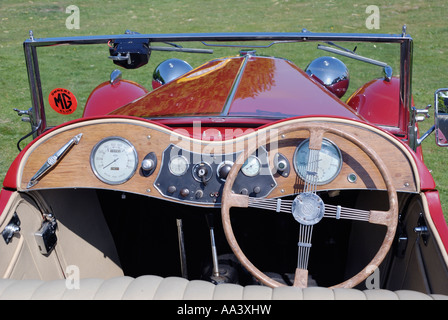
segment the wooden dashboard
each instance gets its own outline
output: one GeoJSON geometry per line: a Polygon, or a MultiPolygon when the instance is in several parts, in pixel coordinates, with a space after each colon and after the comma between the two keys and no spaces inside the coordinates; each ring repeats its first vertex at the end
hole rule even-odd
{"type": "MultiPolygon", "coordinates": [[[[309,137],[309,131],[300,129],[283,135],[275,135],[282,127],[293,124],[313,124],[335,128],[357,138],[377,154],[387,167],[397,191],[406,192],[419,192],[420,181],[414,161],[408,150],[392,137],[381,131],[360,123],[348,120],[325,118],[312,118],[288,120],[271,125],[234,139],[223,141],[202,141],[179,134],[172,130],[149,121],[125,118],[107,118],[101,119],[80,121],[54,130],[41,137],[25,153],[20,164],[17,177],[17,185],[20,191],[61,188],[84,188],[107,189],[133,193],[201,206],[219,206],[221,194],[225,181],[219,172],[224,163],[229,164],[238,160],[245,149],[268,138],[270,142],[266,145],[261,145],[257,155],[260,159],[261,172],[237,177],[233,190],[237,193],[244,193],[254,197],[274,198],[303,192],[304,179],[297,175],[295,154],[299,145],[309,137]],[[136,156],[136,165],[135,170],[126,181],[114,185],[102,181],[94,171],[91,164],[92,152],[99,142],[110,137],[122,137],[133,146],[136,156]],[[59,161],[40,177],[35,185],[30,186],[29,182],[48,160],[53,155],[78,134],[83,134],[78,144],[74,144],[59,161]],[[182,155],[187,161],[181,172],[170,172],[170,161],[173,155],[182,155]],[[142,169],[142,162],[150,153],[155,162],[150,175],[142,169]],[[207,173],[207,182],[202,175],[198,178],[197,172],[207,173]],[[206,161],[207,168],[198,164],[206,161]],[[279,167],[279,156],[282,161],[279,167]]],[[[328,132],[323,134],[325,139],[337,146],[340,151],[342,162],[335,178],[327,183],[316,185],[317,190],[365,189],[374,190],[385,189],[385,184],[379,171],[370,158],[359,146],[339,135],[328,132]]]]}

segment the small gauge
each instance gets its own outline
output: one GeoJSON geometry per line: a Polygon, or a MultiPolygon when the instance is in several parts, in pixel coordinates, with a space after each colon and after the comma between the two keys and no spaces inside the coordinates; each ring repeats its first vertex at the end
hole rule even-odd
{"type": "Polygon", "coordinates": [[[258,157],[257,157],[253,155],[249,156],[245,163],[243,165],[241,169],[241,170],[245,176],[251,177],[255,176],[259,174],[261,169],[261,163],[258,157]]]}
{"type": "Polygon", "coordinates": [[[130,179],[134,174],[138,165],[138,157],[134,146],[127,140],[121,137],[107,137],[98,142],[92,150],[90,158],[91,167],[95,175],[102,181],[111,185],[124,183],[130,179]]]}
{"type": "Polygon", "coordinates": [[[176,155],[170,159],[168,166],[169,170],[172,174],[176,176],[180,176],[184,175],[187,171],[189,166],[189,162],[188,161],[185,157],[180,155],[176,155]]]}
{"type": "Polygon", "coordinates": [[[316,161],[315,165],[309,163],[310,159],[309,139],[303,141],[297,148],[294,155],[294,167],[298,175],[304,180],[308,182],[309,177],[313,176],[312,180],[318,185],[321,185],[329,183],[337,177],[342,167],[342,157],[341,152],[337,146],[325,137],[322,142],[322,145],[315,160],[316,161]],[[310,172],[310,168],[312,168],[317,172],[310,172]]]}

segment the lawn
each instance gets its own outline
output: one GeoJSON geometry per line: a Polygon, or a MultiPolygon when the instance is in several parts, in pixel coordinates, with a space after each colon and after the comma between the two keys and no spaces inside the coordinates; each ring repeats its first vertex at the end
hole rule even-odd
{"type": "MultiPolygon", "coordinates": [[[[444,36],[448,34],[447,11],[448,3],[433,0],[387,1],[382,0],[372,1],[325,0],[305,1],[282,0],[210,1],[203,0],[133,1],[23,1],[2,0],[0,6],[0,165],[0,182],[4,177],[7,169],[18,152],[16,142],[29,131],[29,124],[21,121],[12,108],[27,109],[31,106],[22,45],[23,41],[32,29],[36,38],[48,37],[105,34],[119,34],[128,29],[144,33],[211,32],[253,31],[262,32],[274,31],[283,32],[299,31],[303,28],[317,32],[359,32],[400,33],[404,23],[414,40],[413,94],[416,106],[423,107],[433,103],[433,92],[439,87],[448,87],[448,44],[444,36]],[[79,7],[79,29],[68,29],[66,22],[71,14],[65,11],[71,4],[79,7]],[[379,10],[378,30],[367,29],[366,22],[371,15],[365,8],[374,4],[379,10]]],[[[423,144],[425,160],[435,179],[442,198],[444,212],[448,213],[448,170],[444,170],[448,151],[435,146],[433,134],[423,144]]],[[[98,57],[79,55],[76,51],[67,49],[66,54],[71,55],[74,61],[91,64],[95,76],[101,76],[100,67],[88,60],[98,57]]],[[[47,62],[46,67],[56,71],[64,67],[63,62],[55,57],[47,62]]],[[[421,124],[421,132],[427,131],[434,120],[430,119],[421,124]]],[[[67,76],[82,84],[83,80],[77,77],[77,69],[67,76]]],[[[158,61],[149,62],[148,70],[152,70],[158,61]]],[[[150,77],[151,73],[147,71],[140,75],[150,77]]],[[[22,143],[22,147],[31,140],[27,139],[22,143]]],[[[201,63],[194,60],[192,64],[201,63]]]]}

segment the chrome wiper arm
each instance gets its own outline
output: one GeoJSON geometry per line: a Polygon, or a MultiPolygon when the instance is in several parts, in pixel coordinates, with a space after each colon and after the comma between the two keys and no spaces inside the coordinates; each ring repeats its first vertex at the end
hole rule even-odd
{"type": "MultiPolygon", "coordinates": [[[[317,48],[328,52],[337,54],[350,58],[360,61],[372,64],[378,66],[383,67],[384,76],[386,81],[390,81],[392,77],[393,72],[392,67],[387,64],[388,63],[383,62],[373,59],[361,56],[350,50],[340,47],[344,50],[341,50],[318,44],[317,48]]],[[[331,43],[331,45],[335,45],[333,44],[331,43]]]]}
{"type": "Polygon", "coordinates": [[[27,185],[27,189],[32,187],[38,183],[40,178],[52,168],[57,165],[64,155],[70,150],[73,145],[78,144],[82,136],[82,132],[73,138],[51,156],[47,160],[31,179],[27,185]]]}
{"type": "Polygon", "coordinates": [[[177,52],[196,53],[213,54],[214,52],[213,50],[207,49],[187,48],[182,47],[178,46],[173,47],[161,46],[152,46],[152,44],[149,48],[153,51],[162,51],[177,52]]]}
{"type": "Polygon", "coordinates": [[[330,45],[340,49],[347,52],[351,53],[356,54],[355,52],[357,48],[357,46],[352,50],[345,48],[332,42],[324,42],[330,45]]]}
{"type": "Polygon", "coordinates": [[[200,41],[204,46],[213,47],[233,48],[249,48],[253,49],[262,48],[269,48],[273,46],[274,45],[282,43],[292,43],[299,42],[296,40],[282,40],[278,41],[274,41],[268,44],[264,45],[258,45],[238,44],[216,44],[208,43],[204,41],[200,41]]]}
{"type": "Polygon", "coordinates": [[[341,50],[318,44],[317,48],[325,51],[337,54],[354,59],[364,62],[379,66],[384,68],[385,67],[389,66],[387,63],[376,60],[370,58],[364,57],[349,51],[341,50]]]}

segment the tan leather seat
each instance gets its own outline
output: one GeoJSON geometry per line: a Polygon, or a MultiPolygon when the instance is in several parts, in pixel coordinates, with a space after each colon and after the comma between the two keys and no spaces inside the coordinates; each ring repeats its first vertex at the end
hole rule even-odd
{"type": "Polygon", "coordinates": [[[417,299],[434,300],[448,300],[448,296],[440,295],[429,295],[414,291],[402,290],[398,291],[378,290],[333,289],[318,287],[313,287],[302,289],[291,287],[282,287],[273,289],[262,286],[243,286],[232,284],[215,285],[211,283],[199,280],[189,281],[185,279],[176,277],[164,278],[150,275],[134,278],[125,276],[108,279],[80,279],[78,288],[72,288],[74,283],[67,284],[64,279],[49,281],[0,279],[0,299],[26,300],[31,299],[42,300],[47,299],[51,300],[72,299],[93,300],[97,299],[101,300],[112,299],[118,300],[135,299],[172,300],[318,300],[322,299],[331,300],[409,300],[417,299]]]}

